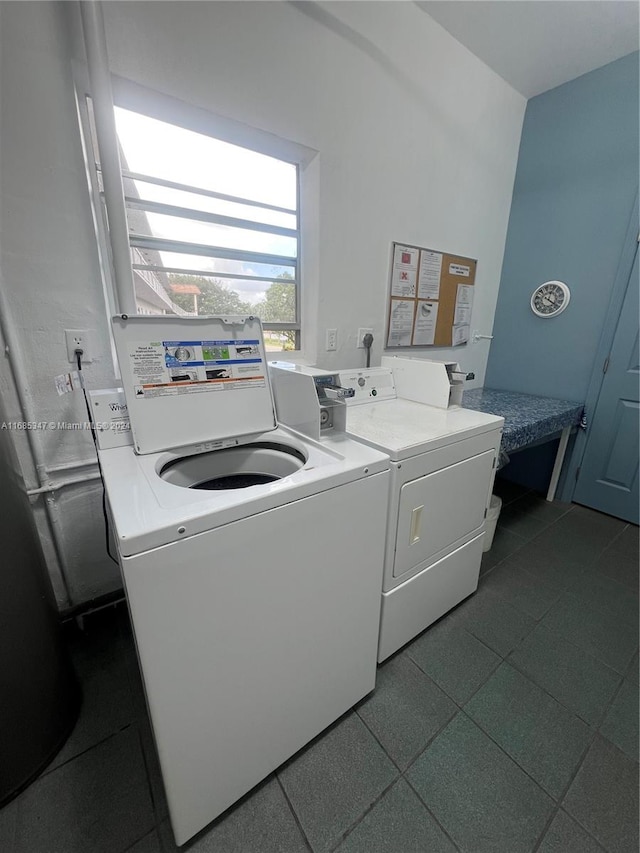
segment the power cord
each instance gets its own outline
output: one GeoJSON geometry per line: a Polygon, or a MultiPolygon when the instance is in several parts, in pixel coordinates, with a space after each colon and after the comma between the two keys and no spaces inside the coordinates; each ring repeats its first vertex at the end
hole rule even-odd
{"type": "MultiPolygon", "coordinates": [[[[82,375],[80,381],[89,422],[91,434],[96,452],[98,468],[102,486],[102,507],[105,529],[105,545],[106,551],[110,559],[119,566],[118,560],[112,554],[110,548],[110,531],[106,500],[106,490],[103,472],[98,451],[98,445],[93,421],[93,417],[82,375]]],[[[79,373],[82,374],[82,360],[83,350],[77,347],[74,352],[79,373]]]]}
{"type": "Polygon", "coordinates": [[[370,367],[371,347],[374,339],[372,333],[366,333],[363,337],[362,341],[363,345],[366,349],[366,367],[369,368],[370,367]]]}

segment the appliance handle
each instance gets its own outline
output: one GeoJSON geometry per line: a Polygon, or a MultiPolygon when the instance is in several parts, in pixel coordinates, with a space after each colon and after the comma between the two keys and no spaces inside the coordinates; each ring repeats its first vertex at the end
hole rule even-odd
{"type": "Polygon", "coordinates": [[[421,520],[422,512],[424,505],[414,508],[412,512],[410,530],[410,545],[416,544],[420,540],[421,520]]]}

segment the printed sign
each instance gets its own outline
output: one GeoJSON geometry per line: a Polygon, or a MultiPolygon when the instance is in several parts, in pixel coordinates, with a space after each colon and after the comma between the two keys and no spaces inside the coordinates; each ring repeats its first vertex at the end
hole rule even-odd
{"type": "Polygon", "coordinates": [[[454,276],[469,277],[470,273],[470,267],[453,263],[449,265],[449,274],[454,276]]]}
{"type": "Polygon", "coordinates": [[[147,399],[162,396],[172,396],[213,391],[233,391],[265,386],[265,366],[260,353],[259,340],[174,341],[138,342],[130,346],[129,355],[136,399],[147,399]]]}
{"type": "Polygon", "coordinates": [[[410,300],[392,299],[387,344],[389,346],[408,346],[411,342],[413,324],[414,308],[414,301],[410,300]]]}
{"type": "Polygon", "coordinates": [[[415,317],[412,341],[413,345],[433,345],[435,336],[435,331],[438,313],[438,302],[434,301],[419,301],[416,312],[415,317]]]}
{"type": "Polygon", "coordinates": [[[427,299],[438,300],[439,298],[443,256],[441,252],[435,252],[423,249],[420,253],[420,270],[418,284],[418,297],[421,299],[427,299]]]}
{"type": "Polygon", "coordinates": [[[418,265],[419,250],[413,247],[397,245],[394,248],[393,263],[392,286],[392,296],[397,297],[414,297],[416,290],[416,281],[418,265]]]}

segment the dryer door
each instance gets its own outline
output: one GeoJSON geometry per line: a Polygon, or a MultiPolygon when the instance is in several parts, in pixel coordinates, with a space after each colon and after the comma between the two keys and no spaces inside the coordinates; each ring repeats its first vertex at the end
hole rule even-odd
{"type": "Polygon", "coordinates": [[[395,557],[393,575],[397,578],[441,555],[475,531],[483,525],[493,470],[494,450],[489,450],[409,482],[401,488],[400,496],[395,557]]]}

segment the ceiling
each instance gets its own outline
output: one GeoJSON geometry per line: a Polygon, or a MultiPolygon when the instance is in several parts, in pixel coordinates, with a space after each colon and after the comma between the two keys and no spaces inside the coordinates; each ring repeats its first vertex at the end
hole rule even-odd
{"type": "Polygon", "coordinates": [[[639,46],[639,2],[635,0],[422,0],[416,4],[525,97],[532,97],[637,50],[639,46]]]}

